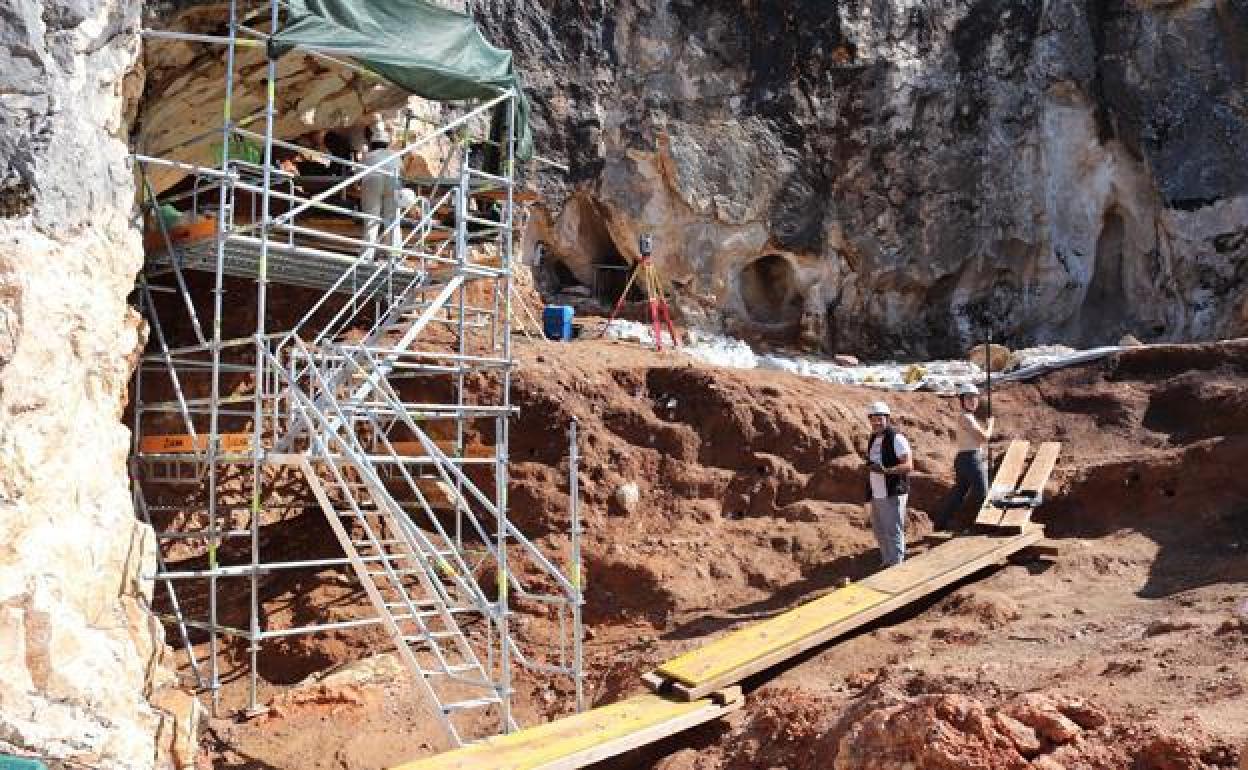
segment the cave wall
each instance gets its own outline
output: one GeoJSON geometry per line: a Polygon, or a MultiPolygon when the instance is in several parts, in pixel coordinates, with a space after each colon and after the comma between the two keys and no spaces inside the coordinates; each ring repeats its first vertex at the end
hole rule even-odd
{"type": "Polygon", "coordinates": [[[150,585],[139,577],[155,570],[152,532],[135,521],[126,472],[129,434],[120,422],[129,377],[144,336],[143,324],[126,300],[142,261],[140,238],[130,222],[133,189],[125,142],[127,100],[140,86],[131,70],[138,52],[138,3],[131,0],[12,0],[0,8],[0,752],[73,760],[76,766],[125,769],[192,766],[195,701],[173,685],[159,624],[147,611],[150,585]]]}
{"type": "Polygon", "coordinates": [[[1132,2],[1125,0],[957,0],[936,4],[910,0],[480,0],[473,5],[493,41],[514,49],[533,98],[539,152],[571,163],[571,175],[540,177],[551,204],[542,236],[550,253],[569,265],[588,264],[600,246],[583,244],[575,220],[597,210],[621,253],[635,259],[637,234],[654,231],[660,268],[677,282],[685,312],[701,323],[791,316],[781,308],[747,308],[739,282],[749,265],[770,254],[793,264],[805,313],[792,329],[822,327],[822,348],[870,354],[957,354],[989,329],[1012,344],[1112,342],[1128,330],[1145,340],[1200,339],[1244,333],[1248,326],[1243,280],[1248,260],[1248,126],[1244,112],[1248,41],[1248,1],[1132,2]],[[1097,265],[1107,226],[1118,229],[1113,268],[1097,265]]]}

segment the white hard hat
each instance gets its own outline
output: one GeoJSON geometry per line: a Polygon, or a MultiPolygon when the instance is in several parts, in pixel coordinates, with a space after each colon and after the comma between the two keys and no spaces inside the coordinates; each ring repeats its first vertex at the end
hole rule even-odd
{"type": "Polygon", "coordinates": [[[887,416],[891,416],[891,411],[888,405],[881,401],[877,401],[870,404],[868,408],[868,415],[871,416],[882,415],[887,416]]]}
{"type": "Polygon", "coordinates": [[[374,120],[369,131],[369,140],[373,143],[384,143],[389,144],[391,140],[385,123],[379,118],[374,120]]]}
{"type": "Polygon", "coordinates": [[[961,396],[964,395],[979,395],[979,389],[973,383],[967,382],[961,382],[956,387],[956,393],[961,396]]]}
{"type": "Polygon", "coordinates": [[[406,210],[414,206],[418,202],[418,197],[413,189],[402,187],[395,191],[396,207],[406,210]]]}

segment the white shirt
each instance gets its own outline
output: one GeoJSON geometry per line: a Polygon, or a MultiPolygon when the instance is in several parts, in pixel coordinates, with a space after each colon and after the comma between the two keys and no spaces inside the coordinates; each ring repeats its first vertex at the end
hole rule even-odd
{"type": "MultiPolygon", "coordinates": [[[[880,473],[871,472],[869,476],[872,498],[881,499],[888,496],[885,476],[880,473]]],[[[883,433],[873,436],[869,445],[868,456],[869,462],[882,465],[882,443],[883,433]]],[[[894,452],[899,461],[910,455],[911,449],[909,442],[901,433],[894,433],[894,452]]]]}
{"type": "Polygon", "coordinates": [[[379,169],[364,176],[360,181],[361,211],[377,216],[392,215],[394,207],[394,172],[398,167],[397,159],[389,148],[371,150],[365,154],[361,162],[367,167],[386,161],[379,169]]]}

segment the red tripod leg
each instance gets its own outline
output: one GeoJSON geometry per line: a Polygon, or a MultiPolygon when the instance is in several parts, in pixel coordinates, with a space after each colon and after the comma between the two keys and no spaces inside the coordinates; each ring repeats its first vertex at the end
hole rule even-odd
{"type": "Polygon", "coordinates": [[[670,311],[670,307],[665,297],[661,304],[661,308],[666,325],[671,336],[674,347],[679,348],[682,346],[673,324],[670,311]]]}
{"type": "Polygon", "coordinates": [[[662,335],[659,306],[660,296],[658,293],[658,288],[654,273],[652,269],[648,269],[647,274],[649,315],[654,332],[655,343],[657,351],[661,352],[663,348],[661,336],[662,335]]]}

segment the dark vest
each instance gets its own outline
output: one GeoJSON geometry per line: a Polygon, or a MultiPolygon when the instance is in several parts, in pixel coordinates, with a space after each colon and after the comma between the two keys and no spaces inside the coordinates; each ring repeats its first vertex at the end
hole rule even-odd
{"type": "MultiPolygon", "coordinates": [[[[898,465],[899,461],[895,451],[894,439],[898,432],[889,424],[881,434],[881,465],[885,468],[890,468],[898,465]]],[[[909,493],[909,480],[908,475],[885,475],[886,491],[889,496],[898,496],[909,493]]],[[[869,476],[866,482],[866,498],[869,502],[872,498],[869,476]]],[[[867,452],[869,456],[870,446],[876,436],[874,434],[868,438],[867,452]]]]}

